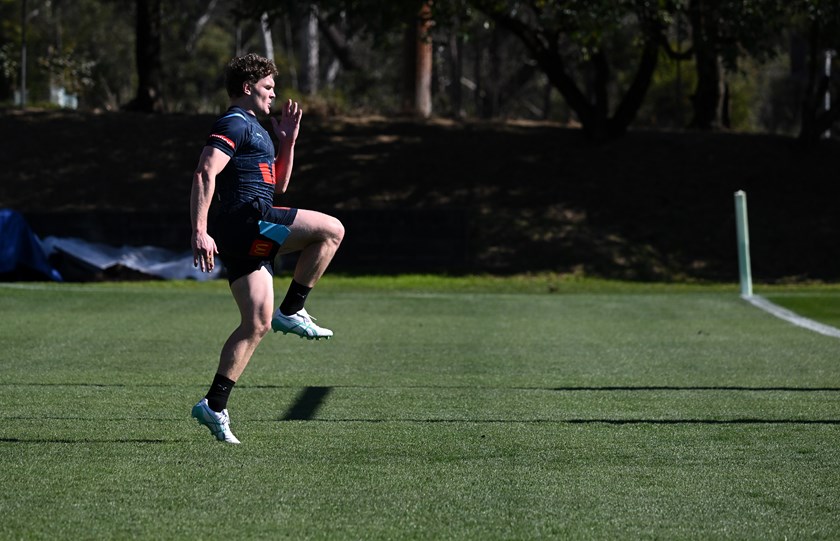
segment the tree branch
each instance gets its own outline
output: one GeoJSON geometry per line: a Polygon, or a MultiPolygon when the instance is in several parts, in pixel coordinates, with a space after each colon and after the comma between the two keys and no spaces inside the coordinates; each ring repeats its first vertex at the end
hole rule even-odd
{"type": "Polygon", "coordinates": [[[630,86],[624,96],[611,121],[610,131],[612,135],[618,135],[625,132],[634,119],[643,101],[648,89],[658,62],[658,51],[659,47],[655,40],[649,39],[645,44],[641,57],[639,67],[630,86]]]}
{"type": "Polygon", "coordinates": [[[319,10],[317,15],[319,26],[328,45],[344,69],[348,71],[355,71],[359,70],[359,65],[352,56],[348,41],[333,24],[329,23],[319,10]]]}
{"type": "Polygon", "coordinates": [[[584,126],[591,125],[595,114],[593,107],[568,73],[563,58],[556,49],[552,48],[543,31],[529,27],[521,21],[503,12],[491,3],[475,0],[474,5],[494,20],[498,24],[517,36],[531,53],[535,60],[545,73],[554,87],[559,91],[584,126]]]}

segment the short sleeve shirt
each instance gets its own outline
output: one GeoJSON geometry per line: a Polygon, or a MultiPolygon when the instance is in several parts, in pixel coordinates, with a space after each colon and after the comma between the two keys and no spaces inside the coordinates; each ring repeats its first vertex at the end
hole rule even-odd
{"type": "Polygon", "coordinates": [[[255,116],[238,107],[234,106],[215,122],[206,144],[227,154],[231,159],[222,172],[217,176],[216,191],[222,210],[231,210],[245,203],[250,203],[256,199],[272,205],[275,185],[274,170],[275,149],[268,132],[260,125],[255,116]]]}

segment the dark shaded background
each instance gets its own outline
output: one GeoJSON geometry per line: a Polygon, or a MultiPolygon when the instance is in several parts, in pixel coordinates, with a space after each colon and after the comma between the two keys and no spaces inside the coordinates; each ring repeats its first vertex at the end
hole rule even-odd
{"type": "MultiPolygon", "coordinates": [[[[326,211],[344,220],[348,235],[332,269],[348,272],[577,272],[592,276],[638,280],[737,280],[733,192],[742,188],[748,193],[753,275],[759,281],[836,280],[840,275],[840,212],[840,143],[827,141],[810,150],[801,150],[793,139],[780,136],[681,132],[632,132],[620,140],[595,145],[583,138],[578,130],[541,124],[419,122],[377,118],[323,118],[305,116],[297,148],[296,167],[288,193],[275,203],[326,211]]],[[[37,234],[79,237],[114,244],[154,244],[177,249],[189,248],[188,204],[192,173],[214,117],[203,115],[169,115],[6,112],[0,115],[4,143],[0,148],[0,205],[24,212],[37,234]]]]}

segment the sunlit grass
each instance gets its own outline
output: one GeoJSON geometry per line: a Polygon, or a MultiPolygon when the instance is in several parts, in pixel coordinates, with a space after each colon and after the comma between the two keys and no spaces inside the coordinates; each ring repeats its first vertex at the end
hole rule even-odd
{"type": "MultiPolygon", "coordinates": [[[[838,340],[789,325],[740,300],[736,285],[629,284],[555,275],[510,277],[348,277],[327,275],[306,306],[337,337],[316,343],[274,334],[263,342],[234,390],[229,406],[240,447],[217,443],[189,417],[189,407],[207,391],[220,346],[238,320],[226,283],[0,284],[0,405],[5,415],[0,431],[2,538],[291,538],[295,539],[826,538],[836,534],[840,487],[840,373],[837,369],[838,340]]],[[[828,286],[814,293],[762,287],[758,292],[778,302],[803,299],[818,312],[834,317],[818,300],[837,298],[837,289],[828,286]]],[[[277,291],[284,291],[286,278],[277,278],[277,291]]]]}

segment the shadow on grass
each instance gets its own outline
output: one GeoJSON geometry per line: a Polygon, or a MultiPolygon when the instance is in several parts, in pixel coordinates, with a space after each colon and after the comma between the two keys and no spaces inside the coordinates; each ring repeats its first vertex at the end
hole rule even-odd
{"type": "Polygon", "coordinates": [[[328,395],[332,392],[333,387],[306,387],[300,394],[292,405],[281,418],[280,421],[305,420],[311,420],[320,408],[328,395]]]}
{"type": "MultiPolygon", "coordinates": [[[[546,424],[673,425],[840,425],[840,419],[772,419],[750,418],[716,419],[614,419],[608,418],[574,419],[455,419],[435,418],[417,419],[395,418],[315,418],[318,412],[335,388],[379,389],[383,387],[347,385],[343,386],[310,386],[303,389],[286,411],[278,420],[282,422],[293,421],[312,421],[330,423],[352,422],[357,423],[382,423],[395,422],[429,424],[442,423],[515,424],[546,424]]],[[[579,392],[633,392],[680,391],[787,392],[809,393],[814,392],[840,392],[840,388],[832,387],[811,388],[782,386],[777,387],[727,386],[589,386],[585,387],[512,387],[507,389],[518,391],[579,392]]],[[[89,440],[0,438],[1,443],[169,443],[176,440],[145,439],[89,440]]],[[[428,389],[452,389],[497,390],[506,388],[462,386],[401,386],[397,388],[428,389]]],[[[25,384],[32,385],[94,386],[109,386],[96,384],[25,384]]],[[[290,388],[287,386],[259,385],[252,388],[290,388]]],[[[113,387],[125,387],[122,383],[113,387]]],[[[2,384],[1,387],[17,384],[2,384]]]]}
{"type": "MultiPolygon", "coordinates": [[[[386,418],[376,419],[356,418],[320,419],[315,417],[317,413],[334,387],[306,387],[279,421],[304,420],[302,421],[374,423],[399,422],[434,424],[434,423],[531,424],[595,424],[628,425],[648,424],[655,425],[682,425],[695,424],[718,425],[840,425],[840,419],[771,419],[749,418],[719,419],[538,419],[446,419],[436,418],[422,419],[386,418]]],[[[642,386],[638,387],[579,387],[557,388],[513,388],[514,390],[583,391],[730,391],[837,392],[839,388],[753,387],[688,387],[666,386],[642,386]]]]}
{"type": "Polygon", "coordinates": [[[159,444],[185,442],[189,440],[142,439],[75,439],[53,438],[0,438],[0,443],[35,443],[39,444],[43,443],[52,444],[106,444],[119,443],[142,444],[159,444]]]}
{"type": "MultiPolygon", "coordinates": [[[[470,389],[478,390],[546,391],[567,392],[593,391],[616,392],[689,391],[738,391],[761,392],[840,392],[840,387],[753,386],[684,386],[672,385],[652,386],[638,385],[614,386],[519,387],[486,386],[472,385],[397,385],[393,386],[351,385],[317,386],[305,387],[296,400],[282,418],[286,420],[294,420],[306,415],[307,411],[316,409],[334,389],[470,389]]],[[[166,387],[171,388],[197,387],[193,385],[168,384],[80,383],[50,383],[32,382],[30,383],[0,383],[0,387],[83,387],[106,388],[145,388],[149,387],[160,388],[166,387]]],[[[297,388],[297,385],[283,385],[263,384],[249,385],[237,386],[238,389],[284,389],[297,388]]]]}
{"type": "Polygon", "coordinates": [[[737,419],[440,419],[415,419],[397,418],[389,419],[336,418],[332,419],[308,419],[311,421],[327,423],[367,423],[371,424],[382,423],[453,424],[461,423],[474,424],[560,424],[581,425],[596,424],[619,425],[735,425],[840,425],[840,419],[757,419],[753,418],[737,419]]]}

